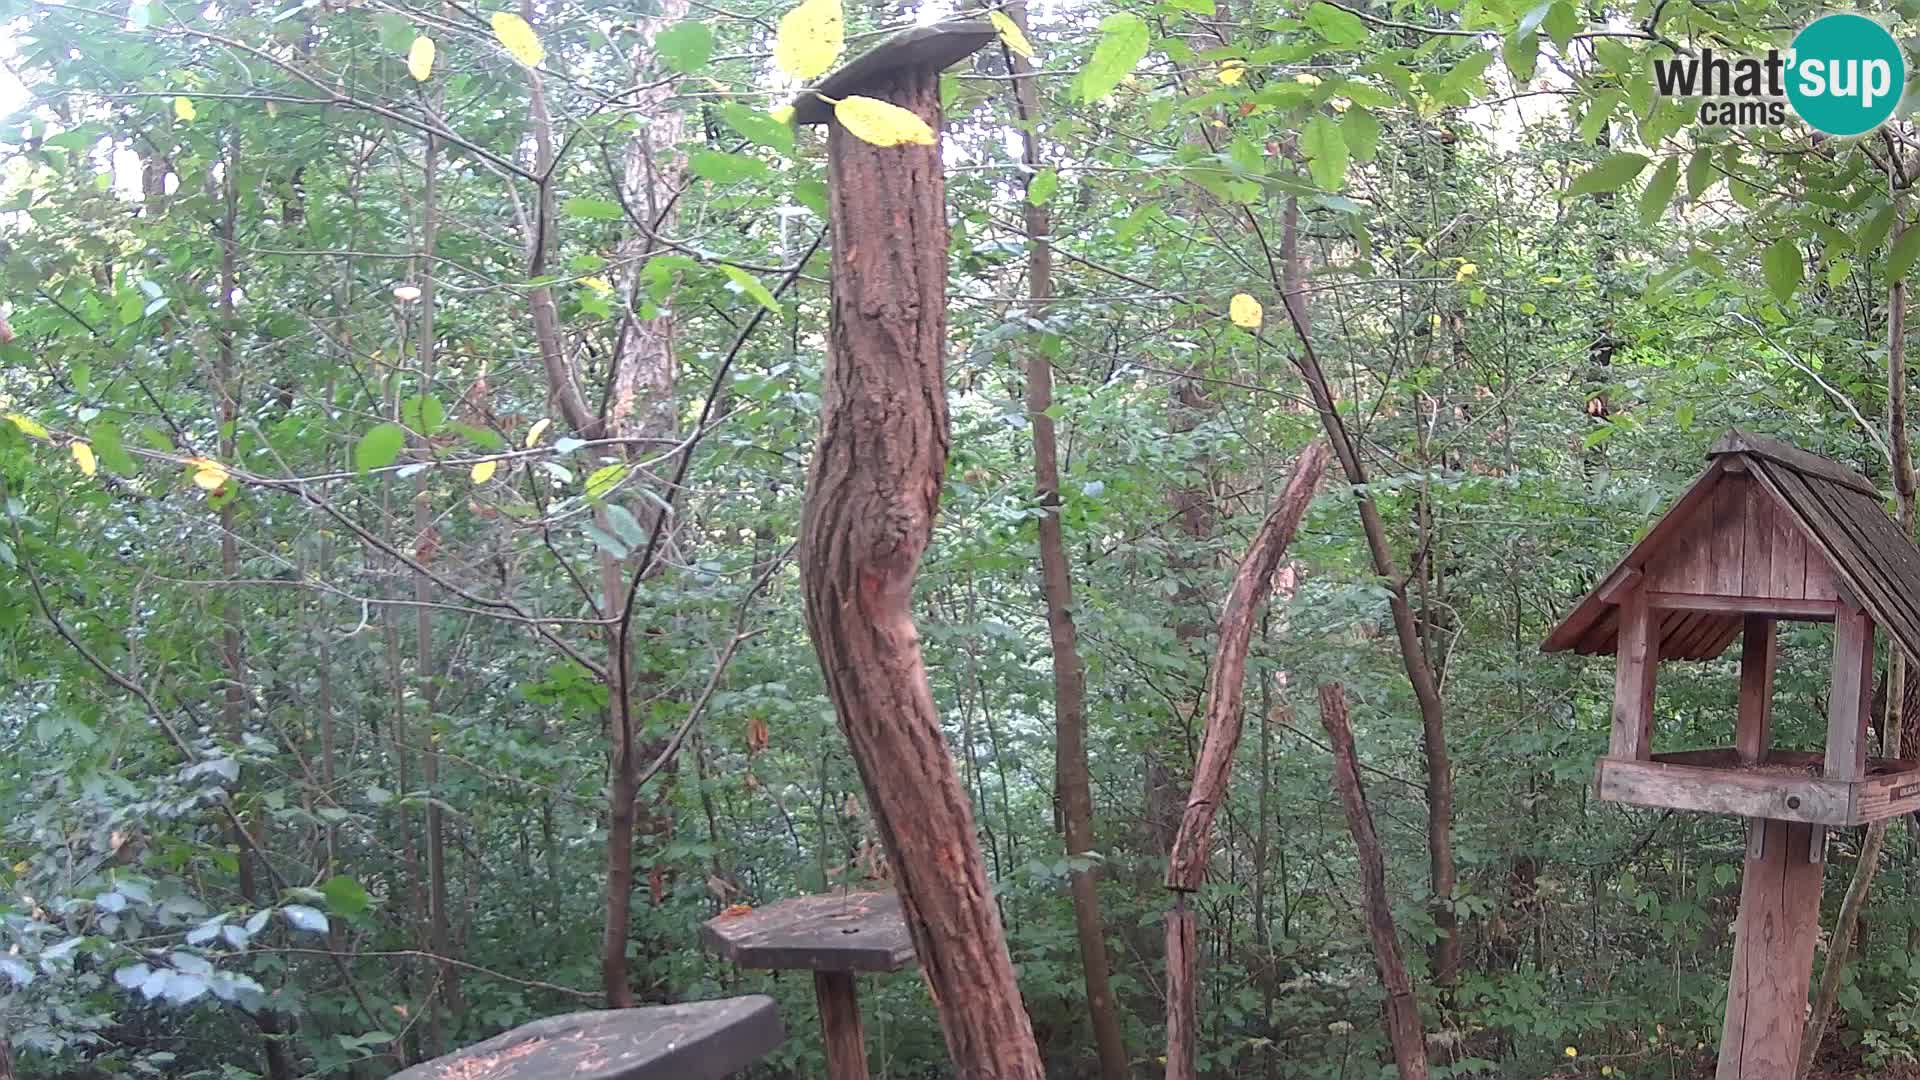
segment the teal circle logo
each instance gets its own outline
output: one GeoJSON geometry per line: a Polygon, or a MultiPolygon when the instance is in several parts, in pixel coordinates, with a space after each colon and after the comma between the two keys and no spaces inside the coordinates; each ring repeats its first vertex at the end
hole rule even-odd
{"type": "Polygon", "coordinates": [[[1892,116],[1904,93],[1908,68],[1901,47],[1886,27],[1858,14],[1831,14],[1813,21],[1794,38],[1787,73],[1787,95],[1796,113],[1816,130],[1839,137],[1860,135],[1873,130],[1892,116]]]}

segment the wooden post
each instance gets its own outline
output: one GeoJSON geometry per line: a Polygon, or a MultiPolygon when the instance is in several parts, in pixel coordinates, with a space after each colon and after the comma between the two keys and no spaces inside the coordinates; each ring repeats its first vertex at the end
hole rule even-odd
{"type": "Polygon", "coordinates": [[[1650,606],[1643,583],[1637,581],[1620,602],[1616,678],[1609,757],[1633,761],[1647,761],[1651,755],[1651,732],[1656,674],[1659,658],[1658,623],[1650,606]]]}
{"type": "Polygon", "coordinates": [[[1777,653],[1775,619],[1759,615],[1747,615],[1744,624],[1735,744],[1739,759],[1744,765],[1763,761],[1771,746],[1771,702],[1777,653]]]}
{"type": "Polygon", "coordinates": [[[1873,624],[1861,607],[1843,598],[1835,619],[1833,666],[1829,700],[1829,716],[1824,773],[1827,778],[1854,781],[1865,777],[1867,739],[1866,729],[1871,710],[1874,658],[1873,624]]]}
{"type": "Polygon", "coordinates": [[[957,775],[932,697],[911,611],[914,579],[937,512],[950,437],[944,371],[948,229],[940,146],[939,70],[995,38],[988,23],[960,23],[908,31],[853,62],[796,102],[796,121],[827,123],[832,290],[819,436],[809,473],[799,553],[808,630],[895,877],[901,905],[959,1080],[1041,1080],[1043,1071],[978,843],[969,794],[957,775]],[[821,99],[873,97],[917,114],[937,134],[933,145],[876,146],[847,131],[821,99]]]}
{"type": "Polygon", "coordinates": [[[1735,951],[1716,1080],[1784,1080],[1793,1076],[1799,1055],[1816,938],[1823,866],[1810,860],[1811,837],[1817,826],[1773,820],[1761,822],[1762,841],[1758,858],[1750,851],[1745,866],[1734,941],[1735,951]]]}
{"type": "Polygon", "coordinates": [[[821,1025],[829,1080],[868,1080],[869,1073],[864,1041],[864,1032],[858,1004],[855,979],[852,973],[840,971],[819,971],[814,973],[815,994],[821,1025]]]}

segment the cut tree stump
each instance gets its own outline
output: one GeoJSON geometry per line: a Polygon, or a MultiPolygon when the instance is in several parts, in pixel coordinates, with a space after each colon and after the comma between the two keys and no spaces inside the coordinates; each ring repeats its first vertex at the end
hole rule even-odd
{"type": "Polygon", "coordinates": [[[830,1080],[865,1080],[869,1075],[854,974],[894,972],[914,964],[915,955],[896,894],[889,892],[852,892],[798,897],[739,914],[717,916],[702,925],[702,940],[710,949],[746,969],[812,971],[830,1080]]]}
{"type": "Polygon", "coordinates": [[[468,1048],[404,1070],[393,1080],[722,1080],[751,1067],[783,1042],[784,1030],[772,998],[754,995],[702,1002],[567,1014],[531,1022],[468,1048]]]}

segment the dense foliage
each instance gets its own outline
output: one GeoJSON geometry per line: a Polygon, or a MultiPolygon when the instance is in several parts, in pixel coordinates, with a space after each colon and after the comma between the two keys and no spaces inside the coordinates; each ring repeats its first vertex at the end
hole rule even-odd
{"type": "MultiPolygon", "coordinates": [[[[697,924],[722,910],[888,874],[806,635],[791,552],[820,400],[827,298],[822,137],[769,114],[792,90],[771,62],[781,5],[522,3],[531,38],[459,3],[171,4],[0,0],[0,53],[21,86],[0,191],[9,327],[0,337],[0,788],[0,1024],[23,1076],[376,1076],[539,1016],[601,1004],[609,829],[609,600],[631,583],[636,731],[642,763],[625,983],[640,1002],[773,992],[792,1035],[765,1075],[821,1074],[807,980],[735,971],[697,948],[697,924]],[[636,340],[667,358],[631,429],[573,424],[555,394],[557,364],[597,416],[626,402],[611,377],[636,340]]],[[[1423,999],[1440,1075],[1692,1076],[1718,1039],[1742,844],[1739,822],[1595,804],[1588,785],[1609,724],[1610,665],[1538,654],[1538,642],[1735,425],[1784,437],[1888,482],[1887,291],[1920,253],[1898,194],[1916,170],[1904,119],[1865,141],[1817,139],[1804,129],[1712,130],[1652,93],[1647,60],[1677,47],[1765,45],[1812,9],[1764,0],[1331,3],[1102,0],[1034,8],[1043,171],[1023,170],[1008,51],[996,44],[946,76],[953,458],[916,608],[938,705],[974,808],[1035,1034],[1056,1075],[1081,1075],[1093,1059],[1066,877],[1096,865],[1127,1051],[1144,1075],[1161,1052],[1165,842],[1194,759],[1215,604],[1295,454],[1319,432],[1283,307],[1284,235],[1297,236],[1312,341],[1358,442],[1405,582],[1376,577],[1346,484],[1328,483],[1290,553],[1294,575],[1255,636],[1243,743],[1200,911],[1205,1074],[1301,1079],[1379,1075],[1379,991],[1359,918],[1354,856],[1313,712],[1316,683],[1344,681],[1414,967],[1445,909],[1461,927],[1458,984],[1423,999]],[[1096,850],[1067,857],[1054,793],[1053,677],[1038,578],[1026,363],[1054,365],[1064,525],[1085,659],[1096,850]],[[1422,729],[1386,609],[1405,586],[1447,706],[1458,887],[1430,897],[1422,729]],[[1056,301],[1037,319],[1027,307],[1024,203],[1051,209],[1056,301]],[[1236,292],[1265,306],[1257,332],[1227,317],[1236,292]]],[[[1829,1051],[1875,1068],[1920,1059],[1920,854],[1894,834],[1829,1051]]],[[[911,972],[864,984],[874,1065],[887,1076],[943,1076],[945,1052],[924,987],[911,972]]],[[[1659,739],[1674,748],[1725,744],[1735,685],[1730,657],[1662,676],[1659,739]]],[[[1824,727],[1826,631],[1788,635],[1776,702],[1783,745],[1815,746],[1824,727]]],[[[946,8],[849,6],[849,48],[946,8]]],[[[1830,913],[1859,839],[1840,835],[1829,857],[1830,913]]]]}

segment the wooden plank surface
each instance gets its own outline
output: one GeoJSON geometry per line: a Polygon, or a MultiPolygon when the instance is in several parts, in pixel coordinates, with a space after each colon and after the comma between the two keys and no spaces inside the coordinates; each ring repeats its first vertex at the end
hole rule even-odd
{"type": "Polygon", "coordinates": [[[1600,799],[1637,805],[1748,817],[1777,819],[1819,824],[1852,825],[1852,784],[1808,775],[1753,772],[1652,761],[1623,760],[1610,757],[1601,759],[1596,768],[1596,793],[1600,799]]]}
{"type": "Polygon", "coordinates": [[[891,972],[912,964],[915,957],[896,893],[888,892],[834,893],[793,898],[740,914],[718,916],[702,924],[702,940],[709,948],[744,968],[830,971],[891,972]]]}
{"type": "Polygon", "coordinates": [[[394,1080],[585,1080],[720,1080],[752,1067],[780,1044],[785,1034],[773,999],[755,995],[685,1004],[575,1013],[534,1021],[466,1049],[404,1070],[394,1080]]]}
{"type": "Polygon", "coordinates": [[[1822,866],[1811,859],[1812,826],[1771,820],[1764,823],[1760,856],[1746,860],[1734,939],[1734,956],[1716,1080],[1790,1080],[1797,1064],[1818,927],[1822,866]]]}
{"type": "Polygon", "coordinates": [[[869,1072],[854,975],[849,972],[817,970],[814,974],[815,993],[822,1033],[828,1080],[868,1080],[869,1072]]]}
{"type": "Polygon", "coordinates": [[[1807,621],[1831,621],[1837,602],[1831,599],[1778,598],[1762,595],[1698,595],[1656,591],[1648,594],[1649,606],[1662,611],[1682,610],[1744,616],[1750,614],[1807,621]]]}
{"type": "Polygon", "coordinates": [[[1874,670],[1873,624],[1864,611],[1843,606],[1836,616],[1825,750],[1825,774],[1828,778],[1851,781],[1864,778],[1866,774],[1867,724],[1871,707],[1874,670]]]}
{"type": "Polygon", "coordinates": [[[1778,512],[1772,495],[1749,475],[1743,479],[1742,486],[1745,499],[1741,583],[1737,593],[1752,596],[1775,596],[1772,569],[1772,546],[1775,534],[1775,517],[1778,512]]]}
{"type": "Polygon", "coordinates": [[[1732,428],[1708,451],[1711,458],[1717,459],[1725,455],[1742,454],[1785,465],[1804,473],[1817,476],[1874,498],[1881,498],[1878,489],[1861,474],[1836,462],[1800,449],[1782,441],[1732,428]]]}
{"type": "Polygon", "coordinates": [[[1746,475],[1727,475],[1717,486],[1713,501],[1712,532],[1707,546],[1710,565],[1705,592],[1723,596],[1742,592],[1744,543],[1747,520],[1747,492],[1754,484],[1746,475]]]}

